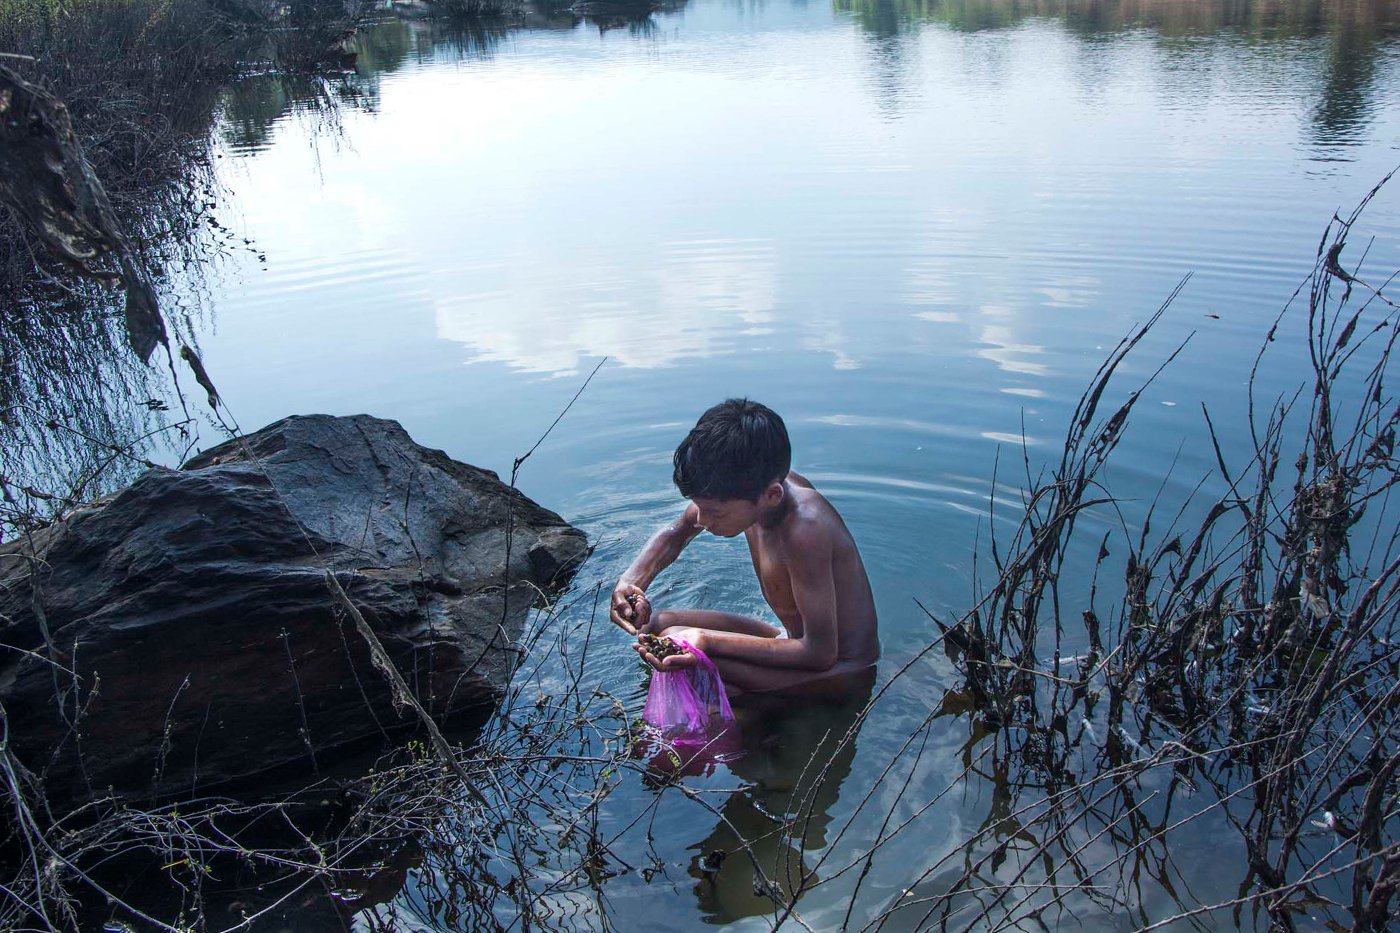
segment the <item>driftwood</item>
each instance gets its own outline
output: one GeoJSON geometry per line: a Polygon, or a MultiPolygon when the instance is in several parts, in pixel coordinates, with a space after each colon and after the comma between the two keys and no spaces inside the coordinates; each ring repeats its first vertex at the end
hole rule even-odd
{"type": "Polygon", "coordinates": [[[140,270],[104,190],[87,161],[75,133],[66,106],[52,94],[28,82],[0,64],[0,201],[4,202],[53,255],[82,274],[98,278],[121,280],[126,292],[125,317],[130,345],[144,363],[158,344],[167,344],[166,330],[152,286],[140,270]],[[115,259],[116,272],[101,265],[103,258],[115,259]]]}

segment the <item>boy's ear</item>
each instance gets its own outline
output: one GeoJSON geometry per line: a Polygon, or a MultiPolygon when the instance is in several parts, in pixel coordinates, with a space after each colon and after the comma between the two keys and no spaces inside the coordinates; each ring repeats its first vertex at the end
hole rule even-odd
{"type": "Polygon", "coordinates": [[[765,488],[762,494],[764,503],[769,506],[774,506],[781,502],[785,494],[783,483],[780,481],[774,481],[765,488]]]}

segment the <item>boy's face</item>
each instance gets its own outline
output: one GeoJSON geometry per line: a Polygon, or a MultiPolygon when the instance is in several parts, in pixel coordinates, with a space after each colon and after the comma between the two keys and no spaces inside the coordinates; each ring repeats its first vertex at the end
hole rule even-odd
{"type": "Polygon", "coordinates": [[[695,498],[690,501],[698,508],[700,525],[712,534],[722,537],[732,537],[742,533],[762,518],[769,510],[782,501],[784,495],[781,483],[774,482],[756,500],[695,498]]]}
{"type": "Polygon", "coordinates": [[[691,500],[698,510],[699,523],[709,532],[720,537],[733,537],[743,532],[758,519],[759,505],[746,499],[721,499],[695,498],[691,500]]]}

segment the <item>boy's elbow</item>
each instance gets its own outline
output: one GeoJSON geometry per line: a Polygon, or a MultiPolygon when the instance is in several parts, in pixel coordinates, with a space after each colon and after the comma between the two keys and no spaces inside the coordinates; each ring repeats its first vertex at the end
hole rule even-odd
{"type": "Polygon", "coordinates": [[[806,654],[807,668],[814,671],[821,672],[829,670],[834,667],[838,659],[838,653],[835,647],[817,646],[810,646],[806,654]]]}

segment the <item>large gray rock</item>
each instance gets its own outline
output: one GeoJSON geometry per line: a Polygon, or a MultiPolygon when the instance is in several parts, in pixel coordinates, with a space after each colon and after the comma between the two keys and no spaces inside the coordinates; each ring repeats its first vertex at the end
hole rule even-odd
{"type": "Polygon", "coordinates": [[[286,766],[326,768],[332,750],[415,722],[394,710],[385,678],[372,667],[364,642],[332,598],[323,575],[328,565],[367,618],[420,701],[439,720],[493,703],[508,681],[525,616],[540,594],[561,586],[587,552],[583,534],[484,471],[415,444],[396,422],[367,417],[292,417],[196,457],[179,470],[152,470],[119,493],[23,540],[0,546],[0,645],[0,700],[8,716],[10,743],[23,763],[42,778],[51,801],[72,801],[113,788],[125,796],[168,798],[286,766]]]}

